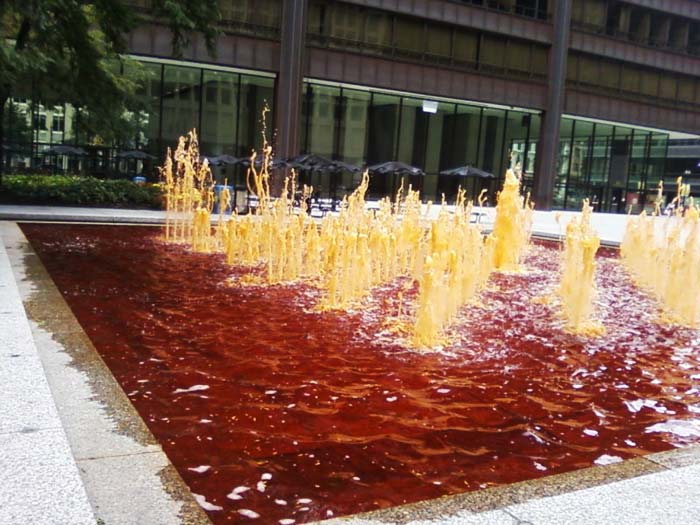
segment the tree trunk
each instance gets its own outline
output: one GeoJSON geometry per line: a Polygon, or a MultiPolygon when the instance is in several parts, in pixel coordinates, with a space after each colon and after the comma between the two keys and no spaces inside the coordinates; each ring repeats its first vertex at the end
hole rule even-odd
{"type": "Polygon", "coordinates": [[[4,120],[5,104],[10,97],[3,92],[0,96],[0,189],[2,188],[3,182],[3,178],[5,159],[5,155],[6,155],[4,147],[5,145],[5,136],[4,129],[5,131],[4,120]]]}

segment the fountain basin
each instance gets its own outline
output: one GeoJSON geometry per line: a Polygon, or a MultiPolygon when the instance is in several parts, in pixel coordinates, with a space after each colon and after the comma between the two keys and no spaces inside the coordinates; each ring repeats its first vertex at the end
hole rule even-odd
{"type": "Polygon", "coordinates": [[[566,334],[552,307],[532,299],[546,295],[556,280],[557,248],[538,244],[526,261],[526,273],[495,275],[481,298],[482,307],[467,307],[452,332],[453,344],[437,352],[418,352],[404,348],[382,323],[398,309],[395,285],[382,288],[353,313],[314,312],[318,291],[306,286],[240,287],[229,280],[248,271],[226,266],[220,257],[193,253],[159,242],[160,231],[150,228],[49,225],[23,225],[25,233],[103,358],[193,492],[201,496],[215,524],[238,519],[249,509],[266,522],[295,518],[298,523],[499,485],[633,457],[697,441],[700,425],[694,418],[700,399],[693,386],[699,372],[697,332],[655,324],[656,305],[631,285],[617,263],[615,251],[603,251],[598,261],[601,316],[607,335],[593,341],[566,334]]]}

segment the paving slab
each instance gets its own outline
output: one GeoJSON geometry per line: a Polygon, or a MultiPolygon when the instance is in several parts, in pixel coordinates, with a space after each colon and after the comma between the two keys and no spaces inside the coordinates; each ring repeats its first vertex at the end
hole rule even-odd
{"type": "MultiPolygon", "coordinates": [[[[2,329],[0,341],[0,358],[15,356],[19,355],[24,356],[36,353],[35,349],[31,343],[31,335],[24,312],[8,311],[8,303],[6,295],[0,295],[0,326],[2,329]]],[[[0,289],[0,294],[2,294],[2,289],[0,289]]]]}
{"type": "Polygon", "coordinates": [[[17,357],[4,357],[0,362],[0,418],[0,433],[24,432],[42,429],[61,428],[61,424],[47,382],[38,380],[44,376],[43,368],[36,355],[17,355],[17,357]]]}
{"type": "Polygon", "coordinates": [[[125,422],[121,412],[129,402],[92,346],[88,338],[83,333],[75,332],[65,336],[55,336],[33,323],[33,336],[42,359],[58,410],[76,460],[157,452],[163,452],[141,420],[125,422]]]}
{"type": "Polygon", "coordinates": [[[521,520],[537,524],[562,525],[596,525],[609,525],[613,522],[617,525],[662,524],[684,524],[697,523],[700,515],[700,464],[652,474],[547,498],[538,499],[504,509],[521,520]]]}
{"type": "Polygon", "coordinates": [[[169,464],[167,457],[161,452],[149,453],[79,460],[78,465],[83,477],[90,498],[94,503],[96,517],[109,525],[128,525],[143,524],[178,525],[184,521],[179,516],[182,507],[176,500],[163,498],[164,489],[162,480],[157,476],[152,475],[153,472],[159,472],[167,468],[169,464]],[[105,490],[104,479],[110,479],[109,489],[105,490]]]}
{"type": "Polygon", "coordinates": [[[96,521],[89,503],[80,477],[62,428],[24,433],[20,432],[0,435],[0,525],[40,524],[45,525],[95,525],[96,521]]]}
{"type": "Polygon", "coordinates": [[[398,521],[375,519],[351,518],[340,518],[318,522],[318,525],[526,525],[517,518],[507,512],[500,510],[496,510],[479,513],[475,513],[467,511],[460,511],[454,514],[448,515],[441,515],[437,513],[431,518],[406,521],[398,521]]]}
{"type": "Polygon", "coordinates": [[[29,523],[54,524],[94,524],[95,520],[56,408],[31,332],[14,278],[14,274],[3,242],[0,242],[0,313],[0,386],[0,524],[12,525],[29,523]]]}
{"type": "Polygon", "coordinates": [[[160,210],[146,210],[111,208],[102,208],[24,205],[0,205],[0,220],[50,221],[67,221],[71,222],[80,221],[112,223],[116,222],[129,223],[163,223],[165,219],[165,212],[160,210]]]}
{"type": "MultiPolygon", "coordinates": [[[[9,251],[11,268],[19,285],[16,297],[25,314],[22,336],[32,342],[34,361],[31,367],[25,364],[23,373],[41,373],[48,395],[53,396],[54,420],[67,437],[72,461],[77,461],[86,496],[102,524],[208,525],[210,522],[140,417],[81,327],[18,226],[0,222],[0,236],[4,244],[14,247],[9,251]]],[[[8,394],[15,404],[20,395],[19,391],[8,394]]],[[[25,394],[21,402],[28,403],[34,396],[25,394]]],[[[0,367],[0,382],[4,378],[0,367]]]]}
{"type": "Polygon", "coordinates": [[[649,460],[663,466],[670,468],[682,467],[700,464],[700,445],[688,446],[690,447],[679,448],[663,452],[651,454],[645,457],[649,460]]]}

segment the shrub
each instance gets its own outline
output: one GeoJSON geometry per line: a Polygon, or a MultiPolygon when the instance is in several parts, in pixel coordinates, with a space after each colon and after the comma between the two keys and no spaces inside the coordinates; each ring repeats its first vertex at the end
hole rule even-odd
{"type": "Polygon", "coordinates": [[[128,180],[103,180],[88,176],[60,175],[5,175],[2,179],[2,187],[0,187],[0,198],[7,203],[100,206],[159,208],[161,203],[162,193],[159,185],[140,185],[128,180]]]}

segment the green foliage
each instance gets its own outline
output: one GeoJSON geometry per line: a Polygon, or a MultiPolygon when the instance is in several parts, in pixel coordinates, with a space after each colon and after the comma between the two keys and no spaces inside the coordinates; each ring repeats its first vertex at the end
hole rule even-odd
{"type": "Polygon", "coordinates": [[[6,131],[6,143],[23,144],[29,144],[32,140],[32,130],[30,126],[27,111],[16,104],[8,104],[3,114],[3,124],[6,131]]]}
{"type": "MultiPolygon", "coordinates": [[[[220,18],[217,0],[153,0],[148,10],[136,9],[125,0],[0,0],[0,117],[10,96],[28,98],[48,106],[69,103],[79,109],[81,115],[79,124],[87,136],[105,142],[116,141],[133,132],[135,115],[141,110],[136,93],[139,86],[139,75],[122,75],[123,68],[138,69],[138,63],[122,55],[127,51],[127,36],[137,25],[148,22],[167,25],[172,31],[173,56],[179,56],[194,32],[201,32],[210,51],[214,50],[214,40],[217,34],[216,24],[220,18]]],[[[3,119],[0,118],[0,144],[3,140],[3,119]]]]}
{"type": "Polygon", "coordinates": [[[0,200],[7,203],[15,203],[59,205],[76,205],[159,208],[161,204],[162,192],[158,185],[140,185],[128,180],[103,180],[92,177],[57,175],[6,175],[3,179],[3,186],[0,192],[0,200]]]}

